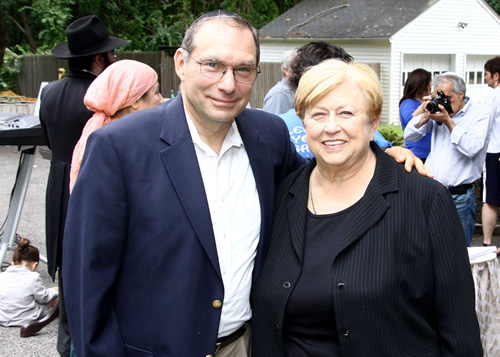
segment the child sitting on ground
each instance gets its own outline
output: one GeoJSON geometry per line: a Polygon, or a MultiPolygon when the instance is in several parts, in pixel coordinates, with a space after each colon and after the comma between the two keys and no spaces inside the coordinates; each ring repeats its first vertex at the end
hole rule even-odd
{"type": "Polygon", "coordinates": [[[22,326],[21,333],[21,337],[27,337],[33,335],[55,318],[58,314],[58,292],[57,288],[52,288],[46,289],[43,284],[40,275],[35,271],[39,263],[39,250],[31,245],[29,240],[25,238],[21,238],[18,243],[18,247],[15,249],[13,257],[13,265],[9,266],[6,271],[0,274],[0,326],[22,326]]]}

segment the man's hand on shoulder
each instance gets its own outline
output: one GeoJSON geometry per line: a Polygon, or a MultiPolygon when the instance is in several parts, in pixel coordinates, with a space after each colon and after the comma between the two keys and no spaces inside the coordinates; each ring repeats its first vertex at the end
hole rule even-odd
{"type": "Polygon", "coordinates": [[[398,163],[404,163],[406,171],[411,172],[412,168],[415,167],[418,173],[424,176],[429,176],[427,177],[433,178],[434,176],[432,172],[428,169],[420,159],[415,156],[413,152],[408,149],[402,147],[394,146],[386,149],[385,148],[385,152],[395,159],[398,163]]]}

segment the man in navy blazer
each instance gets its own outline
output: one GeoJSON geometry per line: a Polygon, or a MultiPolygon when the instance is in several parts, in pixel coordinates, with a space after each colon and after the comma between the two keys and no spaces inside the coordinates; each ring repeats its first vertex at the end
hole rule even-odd
{"type": "Polygon", "coordinates": [[[71,195],[64,242],[64,259],[68,313],[76,356],[171,356],[246,355],[250,338],[246,323],[251,317],[249,298],[251,283],[261,267],[270,230],[276,184],[304,162],[291,143],[286,125],[271,114],[246,108],[258,73],[259,48],[257,32],[248,22],[236,14],[218,11],[201,17],[192,25],[175,57],[176,71],[181,80],[182,95],[154,109],[134,113],[99,130],[90,136],[78,179],[71,195]]]}

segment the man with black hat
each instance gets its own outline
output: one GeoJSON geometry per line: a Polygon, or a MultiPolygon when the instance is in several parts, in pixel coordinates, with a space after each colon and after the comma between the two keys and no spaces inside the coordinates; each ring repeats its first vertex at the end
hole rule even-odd
{"type": "Polygon", "coordinates": [[[71,341],[64,303],[61,273],[63,235],[69,194],[69,174],[73,150],[79,138],[86,123],[93,113],[85,107],[83,99],[90,84],[105,68],[115,61],[114,49],[128,45],[130,43],[122,39],[110,36],[103,22],[96,16],[92,15],[83,17],[74,21],[66,28],[67,42],[61,44],[54,48],[52,52],[54,56],[64,59],[68,59],[69,71],[65,77],[45,87],[41,96],[40,120],[48,146],[52,151],[52,157],[46,196],[46,242],[49,273],[54,280],[59,267],[58,279],[60,296],[60,311],[57,349],[61,356],[69,356],[71,341]]]}

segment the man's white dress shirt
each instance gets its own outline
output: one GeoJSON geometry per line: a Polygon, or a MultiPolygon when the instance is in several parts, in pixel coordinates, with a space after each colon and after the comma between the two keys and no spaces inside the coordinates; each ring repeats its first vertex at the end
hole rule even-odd
{"type": "Polygon", "coordinates": [[[185,112],[200,168],[208,202],[215,237],[220,269],[225,291],[220,324],[218,333],[219,337],[226,336],[238,330],[246,321],[250,320],[252,315],[249,300],[252,282],[252,275],[258,242],[260,237],[261,219],[261,209],[255,180],[246,150],[235,122],[231,126],[225,138],[219,156],[207,144],[202,141],[194,124],[187,112],[185,112]]]}

